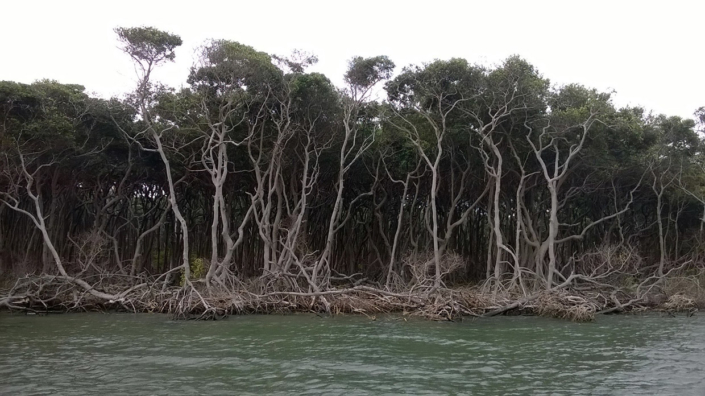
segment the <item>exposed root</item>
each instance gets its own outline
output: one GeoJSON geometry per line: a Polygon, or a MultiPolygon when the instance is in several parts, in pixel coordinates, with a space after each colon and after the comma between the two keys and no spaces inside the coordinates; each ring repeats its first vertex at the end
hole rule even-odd
{"type": "Polygon", "coordinates": [[[695,300],[687,297],[681,294],[677,294],[669,297],[667,301],[661,306],[668,311],[675,312],[683,312],[690,311],[696,307],[695,300]]]}
{"type": "MultiPolygon", "coordinates": [[[[431,289],[435,288],[435,280],[436,272],[433,252],[427,251],[428,252],[411,253],[404,257],[402,261],[404,269],[410,274],[411,280],[409,284],[412,288],[422,290],[431,289]]],[[[441,279],[445,279],[450,275],[462,268],[463,262],[462,257],[456,254],[450,253],[445,253],[442,258],[440,264],[440,271],[441,279]]]]}
{"type": "Polygon", "coordinates": [[[534,309],[538,315],[580,322],[592,321],[599,307],[596,303],[592,302],[581,296],[568,293],[564,291],[558,292],[548,292],[542,293],[533,301],[534,309]]]}
{"type": "MultiPolygon", "coordinates": [[[[84,279],[93,287],[116,298],[107,299],[99,297],[67,278],[47,275],[23,277],[0,296],[0,307],[11,311],[40,312],[102,311],[109,310],[137,312],[168,313],[179,319],[219,319],[227,315],[314,312],[320,314],[360,314],[374,320],[380,314],[397,312],[433,320],[454,321],[468,316],[485,317],[507,314],[533,314],[576,321],[590,321],[599,313],[639,311],[649,308],[694,314],[703,291],[696,278],[681,276],[665,279],[652,276],[618,286],[611,283],[600,283],[580,275],[570,275],[564,282],[548,291],[535,287],[529,291],[515,282],[496,282],[491,291],[482,285],[459,288],[432,288],[427,285],[415,283],[391,291],[352,276],[341,278],[338,287],[328,286],[313,292],[306,282],[294,274],[272,274],[243,282],[233,276],[226,279],[218,286],[207,287],[204,281],[187,281],[183,287],[166,286],[163,277],[150,280],[132,278],[122,275],[102,275],[84,279]]],[[[528,278],[526,285],[541,284],[528,278]]]]}

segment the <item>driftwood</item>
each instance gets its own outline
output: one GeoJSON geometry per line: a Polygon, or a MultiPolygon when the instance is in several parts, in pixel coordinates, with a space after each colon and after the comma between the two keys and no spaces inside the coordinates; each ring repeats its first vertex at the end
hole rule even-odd
{"type": "MultiPolygon", "coordinates": [[[[203,281],[188,282],[182,286],[164,286],[163,277],[129,283],[129,277],[121,275],[95,277],[85,280],[97,293],[91,293],[68,278],[61,276],[32,276],[20,278],[10,290],[1,293],[0,307],[14,312],[60,312],[102,310],[167,313],[179,319],[216,319],[232,314],[311,312],[327,314],[359,314],[374,318],[377,314],[397,312],[435,320],[457,320],[463,317],[492,317],[515,311],[580,321],[592,320],[596,314],[605,314],[645,308],[647,296],[669,276],[684,267],[686,262],[660,276],[655,274],[644,278],[637,287],[636,293],[630,294],[614,286],[583,275],[573,274],[549,290],[541,290],[528,294],[516,292],[488,293],[482,287],[419,289],[392,291],[366,285],[360,285],[305,292],[301,287],[289,290],[271,290],[271,283],[266,279],[253,280],[248,283],[236,282],[237,287],[230,290],[207,287],[203,281]],[[101,298],[100,295],[110,295],[116,298],[101,298]]],[[[676,294],[655,308],[673,312],[682,311],[692,315],[698,310],[694,298],[680,294],[676,294]]]]}
{"type": "MultiPolygon", "coordinates": [[[[181,286],[174,285],[174,276],[182,268],[178,267],[152,278],[137,277],[120,273],[112,274],[81,272],[80,276],[54,275],[27,276],[19,279],[8,289],[0,292],[0,308],[28,312],[109,310],[168,313],[179,319],[213,319],[232,314],[310,312],[329,314],[360,314],[369,316],[382,313],[399,312],[436,320],[455,320],[465,316],[491,317],[515,311],[578,321],[592,320],[596,315],[650,308],[694,314],[705,296],[700,281],[705,271],[690,260],[671,264],[669,270],[661,274],[660,268],[653,267],[648,274],[641,273],[639,260],[632,250],[620,247],[613,249],[603,249],[576,259],[589,273],[572,273],[547,288],[544,278],[526,276],[517,283],[513,273],[501,274],[502,282],[494,280],[473,287],[455,288],[435,284],[433,257],[404,258],[404,265],[413,275],[411,283],[394,282],[393,288],[371,282],[359,274],[347,276],[337,273],[323,281],[312,277],[316,264],[293,255],[296,266],[291,267],[292,272],[270,271],[259,277],[243,281],[230,272],[222,272],[217,287],[204,279],[181,278],[181,286]],[[688,288],[664,288],[670,279],[693,280],[688,288]],[[654,298],[660,292],[663,298],[654,298]]],[[[448,260],[448,265],[442,268],[443,273],[450,275],[457,266],[454,260],[448,260]]]]}

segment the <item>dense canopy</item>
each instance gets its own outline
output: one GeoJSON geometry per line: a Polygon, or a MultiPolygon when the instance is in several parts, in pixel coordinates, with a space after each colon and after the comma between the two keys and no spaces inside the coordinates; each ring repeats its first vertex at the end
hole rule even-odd
{"type": "Polygon", "coordinates": [[[169,278],[173,284],[204,279],[208,285],[221,286],[233,281],[267,276],[274,290],[326,290],[350,276],[390,290],[485,281],[514,286],[533,284],[545,289],[564,282],[573,274],[593,275],[633,266],[643,273],[661,274],[689,260],[703,261],[705,212],[705,144],[702,133],[705,111],[699,109],[694,120],[648,113],[639,108],[615,108],[610,94],[576,84],[556,87],[525,59],[515,56],[496,66],[482,66],[457,58],[404,67],[393,77],[394,63],[385,56],[351,59],[343,88],[334,86],[326,76],[305,71],[317,59],[310,55],[275,56],[234,41],[214,40],[203,43],[188,77],[188,86],[178,90],[151,82],[152,70],[173,59],[180,37],[152,28],[116,28],[122,48],[136,62],[140,81],[133,94],[108,100],[92,97],[80,86],[44,80],[28,84],[0,81],[0,273],[10,277],[31,273],[56,273],[77,278],[108,274],[153,278],[179,267],[182,275],[169,278]],[[608,254],[630,257],[601,269],[600,258],[608,254]],[[372,92],[387,91],[383,101],[371,101],[372,92]]]}

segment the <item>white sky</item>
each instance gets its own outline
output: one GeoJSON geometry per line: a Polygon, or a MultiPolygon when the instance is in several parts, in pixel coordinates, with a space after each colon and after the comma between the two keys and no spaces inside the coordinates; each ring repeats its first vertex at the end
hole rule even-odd
{"type": "Polygon", "coordinates": [[[618,105],[640,105],[655,112],[691,118],[696,107],[705,106],[705,1],[594,1],[439,1],[334,0],[322,1],[158,1],[94,1],[3,1],[0,5],[0,79],[29,83],[40,78],[54,79],[64,83],[77,83],[102,96],[119,95],[133,89],[135,78],[129,59],[119,51],[113,27],[152,26],[179,34],[185,43],[177,52],[177,63],[162,68],[156,78],[174,87],[184,84],[196,47],[208,38],[235,40],[269,53],[288,55],[294,48],[312,52],[320,58],[313,70],[322,72],[339,85],[348,60],[354,56],[388,55],[397,65],[397,71],[409,64],[461,56],[473,63],[494,64],[513,54],[518,54],[533,64],[555,84],[577,82],[593,88],[617,90],[615,101],[618,105]]]}

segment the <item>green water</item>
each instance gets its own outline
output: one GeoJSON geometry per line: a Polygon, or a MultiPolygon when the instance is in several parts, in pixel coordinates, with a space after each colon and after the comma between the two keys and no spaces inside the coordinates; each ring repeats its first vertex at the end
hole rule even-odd
{"type": "Polygon", "coordinates": [[[109,395],[154,395],[313,394],[409,394],[540,395],[705,395],[705,315],[689,318],[654,315],[599,317],[595,323],[580,324],[534,317],[506,317],[450,323],[438,323],[391,316],[372,321],[364,317],[339,316],[325,319],[312,315],[232,317],[218,322],[173,321],[164,315],[94,314],[71,314],[46,316],[0,315],[0,395],[63,395],[86,394],[109,395]]]}

